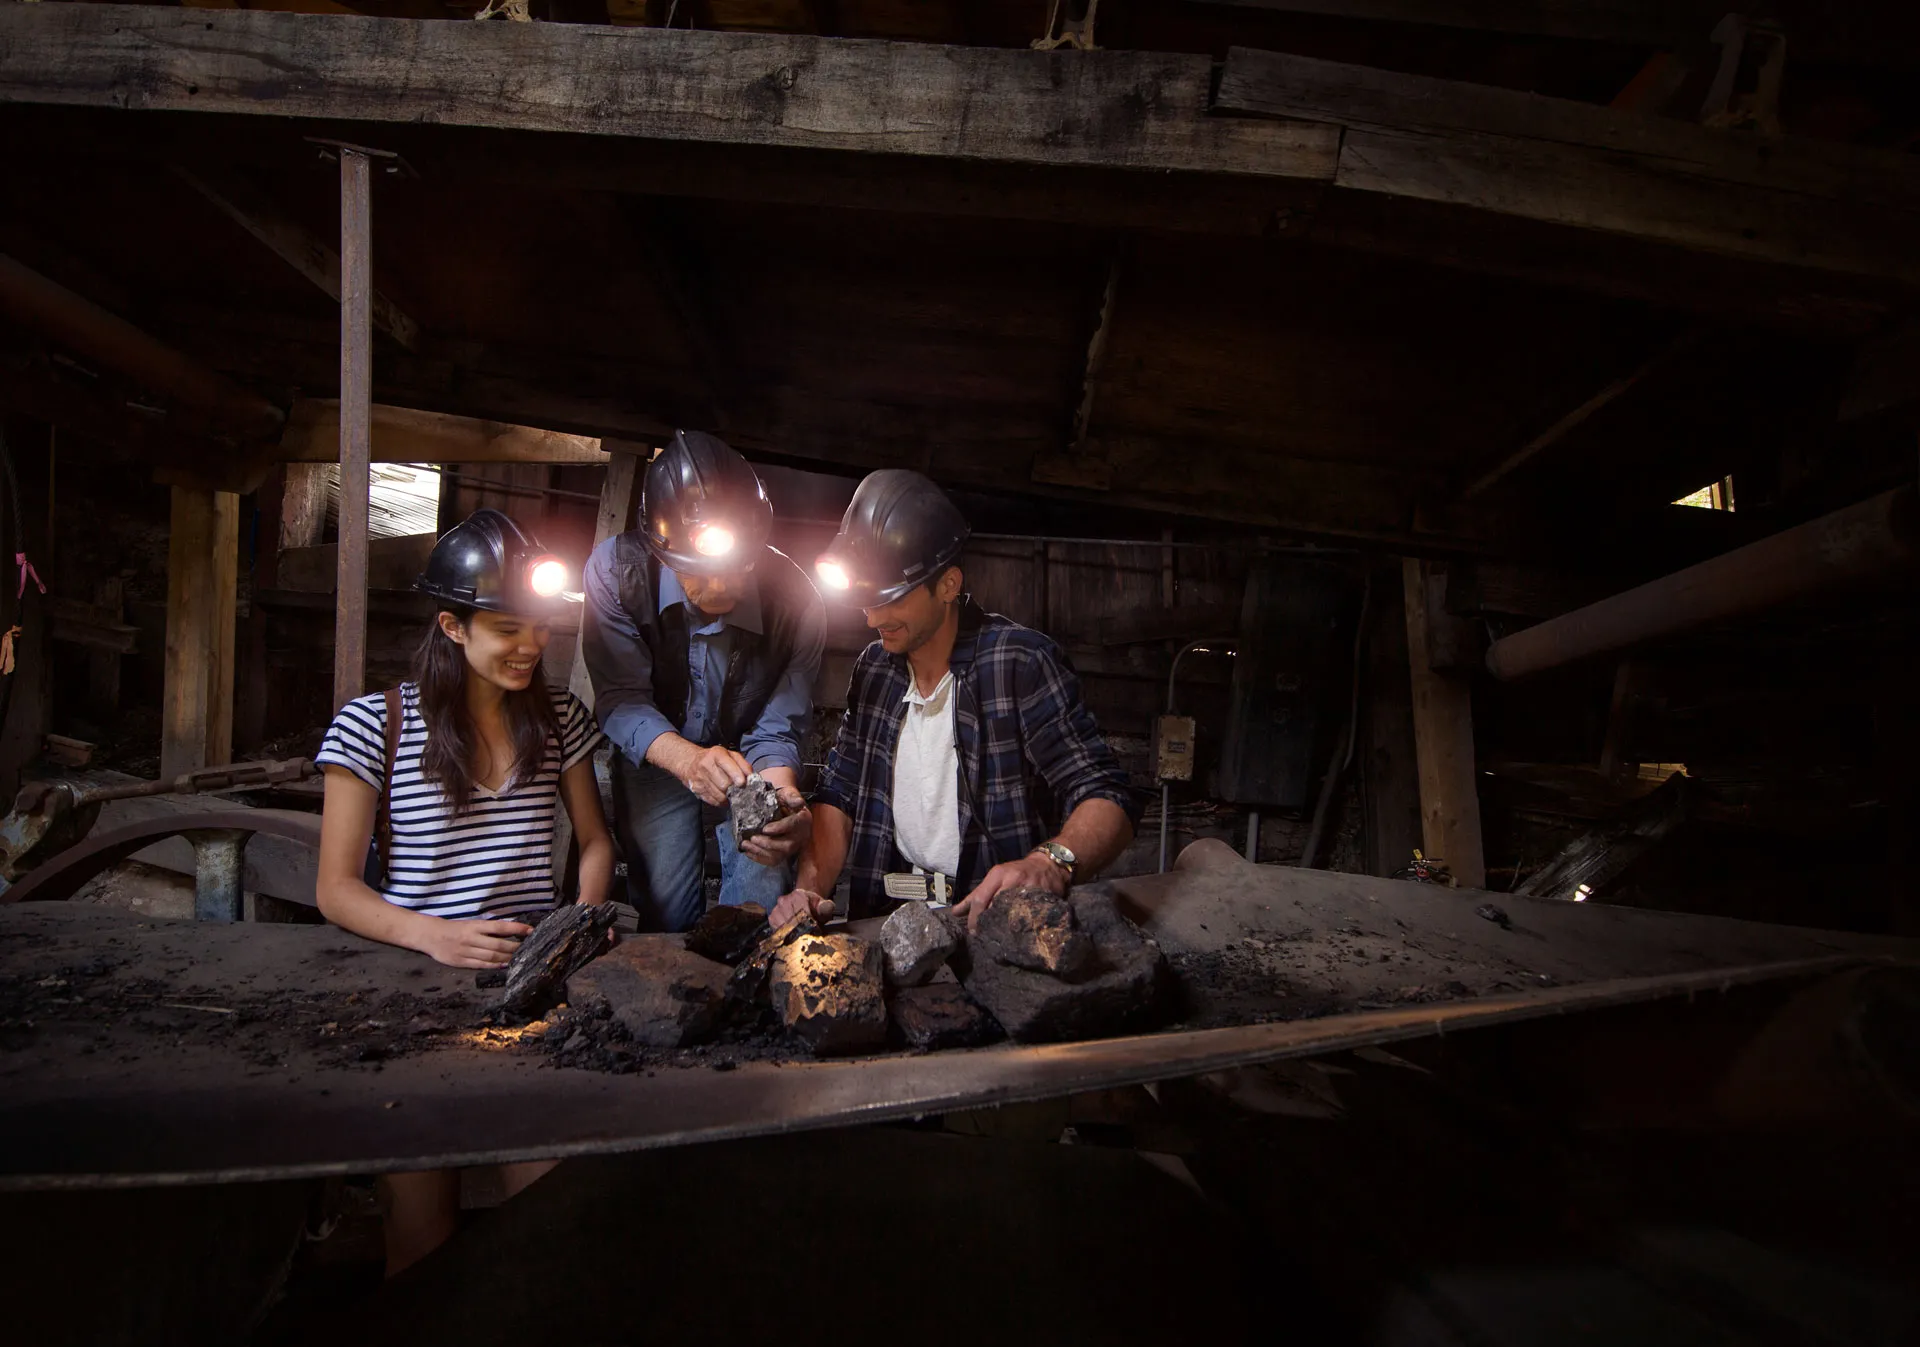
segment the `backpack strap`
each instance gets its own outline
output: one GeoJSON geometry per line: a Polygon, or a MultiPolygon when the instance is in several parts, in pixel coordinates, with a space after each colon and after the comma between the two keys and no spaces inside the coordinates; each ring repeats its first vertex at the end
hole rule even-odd
{"type": "Polygon", "coordinates": [[[385,690],[385,764],[375,824],[375,838],[383,876],[391,861],[392,829],[391,805],[392,785],[403,724],[402,692],[398,686],[385,690]]]}

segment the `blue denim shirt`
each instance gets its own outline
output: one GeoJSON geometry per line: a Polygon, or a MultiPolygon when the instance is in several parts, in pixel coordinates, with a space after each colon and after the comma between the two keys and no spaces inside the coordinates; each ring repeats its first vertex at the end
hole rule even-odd
{"type": "MultiPolygon", "coordinates": [[[[675,725],[652,701],[652,653],[622,606],[613,566],[612,539],[594,550],[584,573],[585,602],[606,635],[616,638],[607,642],[608,654],[616,666],[604,688],[596,681],[595,715],[608,739],[633,763],[644,762],[647,750],[662,733],[674,732],[699,745],[711,745],[732,643],[732,628],[762,632],[762,609],[757,586],[750,580],[732,612],[712,618],[689,605],[689,694],[684,725],[675,725]]],[[[756,723],[743,734],[738,748],[755,770],[782,766],[798,772],[801,766],[800,742],[809,727],[813,708],[812,693],[824,647],[824,623],[816,623],[806,633],[756,723]]],[[[672,570],[661,568],[656,602],[658,612],[688,601],[672,570]]]]}

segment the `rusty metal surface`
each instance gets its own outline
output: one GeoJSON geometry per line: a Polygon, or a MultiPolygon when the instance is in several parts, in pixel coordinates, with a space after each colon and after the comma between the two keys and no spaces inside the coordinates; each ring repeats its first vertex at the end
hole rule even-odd
{"type": "Polygon", "coordinates": [[[213,829],[228,829],[267,834],[318,848],[320,815],[295,811],[256,809],[232,809],[143,820],[95,835],[39,867],[0,894],[0,905],[29,902],[65,900],[102,872],[162,839],[213,829]]]}
{"type": "Polygon", "coordinates": [[[1915,562],[1917,533],[1915,488],[1906,485],[1492,642],[1486,657],[1487,668],[1499,679],[1517,679],[1593,656],[1758,612],[1846,585],[1860,583],[1915,562]]]}
{"type": "MultiPolygon", "coordinates": [[[[111,1007],[111,987],[160,989],[159,1004],[137,1013],[47,1012],[24,1034],[11,1022],[0,1058],[0,1188],[60,1188],[251,1180],[594,1154],[891,1120],[1115,1087],[1378,1044],[1814,976],[1914,950],[1913,946],[1763,926],[1614,911],[1620,929],[1643,928],[1641,964],[1669,971],[1429,1003],[1374,1005],[1361,998],[1348,1013],[1041,1047],[1007,1047],[834,1062],[748,1061],[726,1071],[666,1061],[630,1076],[553,1068],[545,1055],[473,1032],[443,1036],[431,1048],[363,1063],[339,1050],[347,1019],[393,988],[480,1007],[470,976],[330,929],[153,921],[64,903],[0,907],[0,991],[66,979],[95,1007],[111,1007]],[[276,1007],[323,990],[340,1011],[339,1031],[289,1038],[276,1007]],[[1773,952],[1770,961],[1716,967],[1705,941],[1725,927],[1745,936],[1726,947],[1773,952]],[[255,1016],[257,1026],[228,1038],[199,1029],[235,1009],[255,1016]],[[90,958],[113,965],[92,980],[73,972],[90,958]]],[[[1160,912],[1148,914],[1171,950],[1182,928],[1220,925],[1215,900],[1234,872],[1222,867],[1162,887],[1160,912]]],[[[1352,911],[1346,877],[1293,873],[1291,886],[1260,882],[1241,901],[1292,891],[1303,896],[1265,905],[1352,911]]],[[[1518,901],[1513,931],[1479,922],[1502,937],[1537,943],[1540,913],[1585,915],[1585,906],[1518,901]]],[[[1425,888],[1405,901],[1433,905],[1443,925],[1481,896],[1425,888]]],[[[1597,960],[1619,960],[1618,947],[1596,924],[1597,960]]]]}

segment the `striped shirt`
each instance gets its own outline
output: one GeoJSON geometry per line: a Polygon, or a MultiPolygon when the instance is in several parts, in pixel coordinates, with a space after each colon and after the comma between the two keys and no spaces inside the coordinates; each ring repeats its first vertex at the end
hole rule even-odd
{"type": "MultiPolygon", "coordinates": [[[[531,781],[511,783],[498,794],[476,783],[468,812],[457,817],[440,786],[424,776],[420,763],[429,732],[419,707],[417,685],[401,684],[403,714],[391,797],[392,851],[380,896],[398,906],[450,919],[522,919],[535,922],[557,902],[550,863],[561,774],[588,757],[603,737],[581,699],[563,689],[549,689],[560,730],[558,742],[550,735],[542,765],[531,781]]],[[[336,716],[315,759],[321,766],[339,766],[378,791],[385,769],[386,709],[384,694],[376,693],[348,702],[336,716]]]]}

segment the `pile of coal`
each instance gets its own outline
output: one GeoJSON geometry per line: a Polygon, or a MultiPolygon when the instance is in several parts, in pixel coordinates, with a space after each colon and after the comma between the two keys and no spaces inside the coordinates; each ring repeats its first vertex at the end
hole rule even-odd
{"type": "MultiPolygon", "coordinates": [[[[689,935],[632,935],[583,966],[575,959],[566,985],[570,1011],[584,1026],[601,1025],[630,1051],[760,1043],[773,1050],[784,1041],[820,1057],[872,1052],[891,1045],[919,1052],[978,1046],[1006,1037],[1022,1043],[1080,1039],[1151,1029],[1163,1018],[1167,973],[1161,950],[1120,915],[1111,898],[1094,890],[1066,898],[1023,888],[998,895],[971,935],[951,911],[908,902],[892,913],[873,940],[821,925],[805,912],[772,929],[759,908],[716,908],[689,935]]],[[[575,954],[580,944],[548,936],[545,922],[527,942],[575,954]]],[[[603,924],[588,956],[605,948],[603,924]]],[[[573,916],[568,922],[589,926],[592,916],[573,916]]]]}

